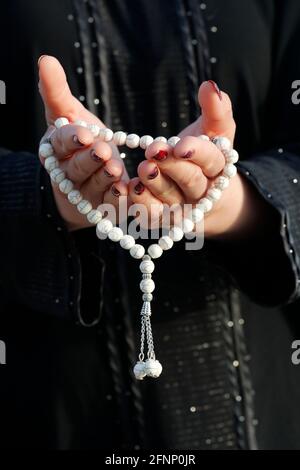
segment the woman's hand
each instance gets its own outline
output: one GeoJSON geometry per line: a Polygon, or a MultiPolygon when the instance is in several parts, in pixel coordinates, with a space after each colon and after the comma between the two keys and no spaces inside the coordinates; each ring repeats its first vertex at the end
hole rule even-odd
{"type": "MultiPolygon", "coordinates": [[[[199,104],[202,110],[202,114],[198,120],[189,126],[180,134],[181,140],[174,148],[161,142],[155,142],[149,146],[146,152],[146,160],[138,166],[138,177],[131,181],[129,185],[129,194],[133,202],[145,204],[150,212],[152,205],[163,211],[162,202],[169,205],[176,204],[195,204],[204,196],[216,176],[223,170],[225,163],[224,157],[220,150],[211,142],[199,139],[198,135],[205,134],[210,137],[218,135],[228,137],[233,144],[236,129],[230,98],[224,93],[219,90],[215,83],[210,81],[202,84],[199,90],[199,104]]],[[[205,218],[205,235],[211,237],[240,235],[254,224],[257,205],[261,197],[253,191],[248,182],[239,174],[231,180],[229,189],[225,190],[220,201],[215,204],[213,209],[205,218]]]]}
{"type": "MultiPolygon", "coordinates": [[[[75,125],[68,125],[56,130],[53,124],[58,117],[64,116],[72,122],[83,120],[89,123],[104,127],[103,123],[85,108],[72,94],[69,88],[63,68],[54,57],[44,56],[39,62],[40,81],[39,87],[45,106],[46,117],[49,127],[42,141],[49,138],[60,162],[60,166],[75,185],[75,189],[80,189],[83,197],[91,202],[95,209],[102,203],[113,204],[117,209],[120,195],[127,196],[127,189],[128,177],[116,147],[94,138],[92,132],[87,128],[75,125]]],[[[66,196],[60,192],[58,185],[52,182],[54,196],[59,211],[71,231],[89,226],[86,217],[79,214],[76,208],[69,203],[66,196]]],[[[45,160],[40,158],[43,165],[45,160]]]]}

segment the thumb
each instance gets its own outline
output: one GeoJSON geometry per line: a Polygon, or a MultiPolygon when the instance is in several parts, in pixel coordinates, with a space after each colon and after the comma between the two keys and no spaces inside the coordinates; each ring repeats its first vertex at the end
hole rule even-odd
{"type": "Polygon", "coordinates": [[[198,96],[199,103],[202,111],[200,122],[201,132],[211,137],[216,135],[225,136],[233,142],[235,134],[236,126],[233,116],[231,100],[227,94],[223,92],[221,92],[215,82],[211,81],[206,81],[200,86],[198,96]]]}
{"type": "Polygon", "coordinates": [[[59,61],[55,58],[50,56],[42,56],[39,60],[38,64],[39,68],[39,90],[44,103],[46,116],[48,124],[53,124],[56,119],[63,116],[67,118],[72,122],[76,120],[79,114],[82,109],[82,105],[72,94],[68,84],[65,72],[59,61]]]}

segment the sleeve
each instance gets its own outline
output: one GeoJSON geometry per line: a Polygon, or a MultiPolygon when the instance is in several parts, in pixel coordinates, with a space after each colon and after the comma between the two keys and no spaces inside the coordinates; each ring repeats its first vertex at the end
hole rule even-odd
{"type": "Polygon", "coordinates": [[[239,288],[254,301],[260,304],[271,306],[292,302],[300,298],[300,116],[299,91],[295,90],[295,80],[300,78],[300,61],[296,46],[300,41],[300,4],[294,0],[276,3],[276,17],[274,23],[274,38],[276,38],[272,80],[267,108],[267,124],[263,125],[266,149],[238,163],[238,170],[256,189],[269,206],[272,222],[269,226],[269,219],[260,221],[261,226],[257,238],[229,246],[224,242],[212,243],[216,257],[231,275],[239,288]]]}
{"type": "Polygon", "coordinates": [[[47,314],[74,321],[83,326],[92,326],[98,322],[101,316],[103,307],[103,296],[101,287],[104,280],[105,262],[99,253],[99,246],[93,227],[70,233],[66,227],[58,211],[54,200],[50,178],[36,156],[28,153],[14,153],[0,148],[0,311],[13,313],[15,308],[47,314]]]}
{"type": "Polygon", "coordinates": [[[213,260],[227,271],[231,275],[236,286],[256,303],[270,307],[292,302],[300,298],[300,229],[299,225],[300,217],[300,157],[294,154],[280,153],[280,157],[274,152],[258,155],[248,161],[244,161],[238,164],[239,171],[259,193],[269,207],[267,220],[262,219],[255,238],[231,242],[211,242],[210,246],[213,260]]]}
{"type": "Polygon", "coordinates": [[[66,228],[56,208],[52,193],[50,180],[46,172],[41,166],[37,157],[28,153],[15,153],[2,150],[0,154],[0,264],[1,280],[0,284],[1,294],[0,305],[7,311],[11,311],[15,308],[45,313],[67,318],[76,314],[80,300],[80,265],[79,256],[73,238],[66,228]]]}

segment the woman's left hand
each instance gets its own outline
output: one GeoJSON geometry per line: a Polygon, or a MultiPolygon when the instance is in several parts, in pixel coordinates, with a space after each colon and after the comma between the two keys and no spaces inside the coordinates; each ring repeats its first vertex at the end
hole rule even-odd
{"type": "MultiPolygon", "coordinates": [[[[222,153],[212,142],[199,139],[199,135],[204,134],[210,137],[218,135],[228,137],[233,144],[236,127],[232,111],[231,101],[228,95],[220,91],[214,82],[209,81],[202,84],[199,90],[199,103],[202,113],[198,120],[189,126],[180,134],[181,140],[174,148],[162,142],[155,142],[146,149],[146,160],[141,163],[138,168],[138,178],[134,178],[129,185],[129,194],[133,203],[145,205],[149,211],[155,206],[159,212],[163,210],[163,204],[195,204],[203,197],[215,179],[222,171],[225,165],[225,159],[222,153]]],[[[244,216],[251,222],[249,218],[249,207],[245,207],[245,202],[249,195],[255,202],[258,196],[253,191],[248,182],[238,174],[231,180],[229,189],[225,190],[220,201],[215,204],[213,209],[205,218],[205,235],[213,237],[228,234],[232,235],[244,228],[244,216]]]]}

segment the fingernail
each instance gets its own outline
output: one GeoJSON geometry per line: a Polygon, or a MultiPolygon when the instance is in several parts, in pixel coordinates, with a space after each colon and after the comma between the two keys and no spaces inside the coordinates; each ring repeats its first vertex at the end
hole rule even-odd
{"type": "Polygon", "coordinates": [[[112,194],[116,197],[120,197],[121,195],[120,191],[114,186],[112,186],[111,190],[112,194]]]}
{"type": "Polygon", "coordinates": [[[164,150],[160,150],[153,158],[158,161],[162,161],[166,159],[168,155],[168,151],[164,150]]]}
{"type": "Polygon", "coordinates": [[[182,156],[181,158],[186,159],[187,159],[191,158],[194,152],[195,151],[189,151],[183,155],[182,156]]]}
{"type": "Polygon", "coordinates": [[[134,191],[137,195],[141,195],[144,191],[145,189],[144,185],[140,182],[135,186],[134,191]]]}
{"type": "Polygon", "coordinates": [[[155,179],[158,176],[159,172],[158,167],[156,167],[153,172],[148,175],[148,179],[151,180],[155,179]]]}
{"type": "Polygon", "coordinates": [[[38,62],[38,67],[40,67],[40,64],[41,62],[44,57],[47,57],[47,55],[43,55],[39,57],[38,62]]]}
{"type": "Polygon", "coordinates": [[[220,90],[217,84],[212,80],[207,81],[212,85],[216,93],[217,93],[220,100],[221,102],[222,100],[222,95],[220,90]]]}
{"type": "Polygon", "coordinates": [[[106,168],[104,171],[104,173],[105,175],[110,178],[113,177],[113,173],[112,175],[106,168]]]}
{"type": "Polygon", "coordinates": [[[86,145],[82,143],[79,139],[77,135],[74,135],[73,138],[73,142],[77,145],[81,146],[85,146],[86,145]]]}
{"type": "Polygon", "coordinates": [[[97,163],[102,163],[103,161],[103,159],[97,155],[95,151],[93,149],[90,154],[91,158],[91,159],[97,163]]]}

